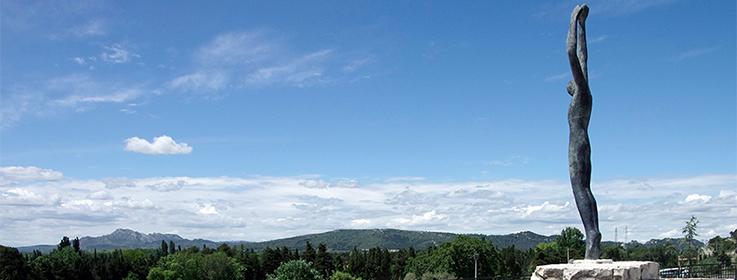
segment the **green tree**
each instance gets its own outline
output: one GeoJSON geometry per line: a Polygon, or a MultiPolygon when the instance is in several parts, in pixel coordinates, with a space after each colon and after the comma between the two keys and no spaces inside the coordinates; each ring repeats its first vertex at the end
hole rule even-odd
{"type": "Polygon", "coordinates": [[[73,249],[76,253],[80,253],[80,241],[78,237],[74,237],[76,238],[72,240],[72,245],[73,249]]]}
{"type": "Polygon", "coordinates": [[[302,259],[310,263],[315,263],[316,257],[316,253],[310,241],[307,241],[305,246],[305,250],[302,255],[302,259]]]}
{"type": "Polygon", "coordinates": [[[584,257],[585,251],[585,247],[584,236],[582,232],[578,229],[573,227],[568,227],[562,230],[560,235],[556,238],[556,242],[561,250],[561,255],[565,256],[571,259],[579,259],[584,257]]]}
{"type": "Polygon", "coordinates": [[[157,253],[155,250],[145,249],[127,249],[123,250],[117,250],[116,257],[122,258],[121,263],[125,271],[128,271],[128,275],[132,273],[136,275],[139,279],[143,279],[147,276],[148,272],[152,266],[155,266],[159,258],[157,253]]]}
{"type": "Polygon", "coordinates": [[[196,279],[222,280],[229,279],[243,279],[244,269],[235,259],[229,257],[221,252],[217,252],[209,254],[180,252],[180,253],[167,256],[161,259],[157,265],[150,270],[147,279],[152,280],[196,279]]]}
{"type": "Polygon", "coordinates": [[[536,266],[549,264],[564,263],[565,259],[565,256],[561,254],[561,250],[557,242],[554,241],[550,242],[544,242],[537,245],[534,249],[532,253],[533,254],[532,259],[530,263],[530,270],[534,270],[536,266]]]}
{"type": "Polygon", "coordinates": [[[277,268],[273,274],[269,274],[267,277],[268,280],[322,280],[323,278],[321,274],[309,263],[303,260],[293,260],[284,263],[277,268]]]}
{"type": "Polygon", "coordinates": [[[176,251],[175,243],[174,242],[170,240],[168,246],[168,253],[170,254],[174,254],[176,251]]]}
{"type": "Polygon", "coordinates": [[[523,267],[521,263],[522,258],[519,251],[513,246],[501,249],[500,255],[503,262],[503,274],[511,278],[518,278],[522,277],[523,267]]]}
{"type": "Polygon", "coordinates": [[[348,273],[340,271],[335,271],[337,272],[333,273],[329,279],[330,280],[362,280],[362,278],[358,277],[356,277],[348,273]]]}
{"type": "Polygon", "coordinates": [[[316,256],[315,265],[316,269],[325,277],[329,276],[332,272],[334,270],[332,257],[328,254],[326,245],[323,243],[319,243],[316,256]]]}
{"type": "Polygon", "coordinates": [[[683,227],[682,232],[684,235],[685,249],[684,254],[689,260],[689,264],[691,264],[691,259],[696,257],[697,253],[697,249],[695,245],[695,237],[698,236],[697,230],[697,226],[699,222],[695,216],[692,216],[687,222],[686,220],[686,225],[683,227]]]}
{"type": "Polygon", "coordinates": [[[80,279],[80,267],[82,262],[82,258],[70,245],[66,245],[60,250],[56,250],[49,254],[35,259],[32,264],[32,268],[35,278],[56,279],[62,280],[65,279],[80,279]]]}
{"type": "Polygon", "coordinates": [[[264,274],[269,274],[273,272],[280,266],[281,262],[281,257],[279,249],[273,249],[266,247],[263,251],[261,255],[261,266],[263,270],[264,274]]]}
{"type": "Polygon", "coordinates": [[[123,280],[137,280],[141,279],[138,275],[133,272],[129,272],[123,280]]]}
{"type": "Polygon", "coordinates": [[[602,246],[602,255],[601,255],[603,259],[611,259],[614,261],[620,261],[624,260],[624,249],[620,246],[617,244],[613,245],[606,245],[602,246]]]}
{"type": "Polygon", "coordinates": [[[61,250],[65,248],[71,246],[71,244],[70,240],[67,236],[63,236],[60,242],[57,247],[57,250],[61,250]]]}
{"type": "Polygon", "coordinates": [[[423,276],[426,274],[441,273],[446,272],[459,277],[474,277],[474,260],[473,255],[478,252],[478,269],[480,277],[496,276],[501,274],[503,265],[499,254],[490,242],[479,238],[464,235],[435,249],[421,252],[416,257],[411,260],[406,269],[407,273],[411,273],[416,276],[423,276]]]}
{"type": "Polygon", "coordinates": [[[235,250],[226,243],[223,243],[217,247],[217,251],[225,253],[227,256],[231,257],[235,256],[236,252],[235,250]]]}
{"type": "Polygon", "coordinates": [[[167,241],[162,240],[161,243],[160,248],[162,256],[164,256],[168,255],[168,246],[166,242],[167,241]]]}
{"type": "Polygon", "coordinates": [[[25,260],[22,254],[15,248],[7,247],[0,245],[0,280],[24,279],[28,279],[28,273],[27,268],[25,264],[25,260]]]}
{"type": "Polygon", "coordinates": [[[366,264],[366,260],[364,254],[355,247],[354,247],[352,251],[350,252],[347,265],[347,270],[350,274],[355,275],[363,275],[365,268],[366,264]]]}
{"type": "Polygon", "coordinates": [[[392,262],[390,270],[392,275],[392,279],[402,279],[405,274],[405,270],[408,262],[411,257],[409,251],[404,249],[400,249],[395,256],[392,262]]]}
{"type": "Polygon", "coordinates": [[[446,272],[427,272],[420,276],[417,276],[413,273],[408,273],[404,279],[405,280],[455,280],[459,278],[450,273],[446,272]]]}

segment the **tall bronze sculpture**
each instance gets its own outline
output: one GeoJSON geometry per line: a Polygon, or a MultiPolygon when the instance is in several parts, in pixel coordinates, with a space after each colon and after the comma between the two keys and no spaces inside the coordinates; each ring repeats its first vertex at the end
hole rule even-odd
{"type": "Polygon", "coordinates": [[[588,82],[587,59],[587,51],[585,25],[589,9],[585,4],[574,8],[571,18],[567,39],[567,53],[572,73],[573,80],[568,83],[567,90],[572,97],[568,113],[568,120],[570,129],[569,140],[569,173],[574,196],[578,210],[584,225],[586,237],[586,246],[585,259],[598,259],[600,255],[600,246],[601,236],[598,224],[598,212],[596,202],[590,188],[591,170],[590,154],[591,150],[589,141],[588,128],[592,106],[592,98],[588,82]]]}

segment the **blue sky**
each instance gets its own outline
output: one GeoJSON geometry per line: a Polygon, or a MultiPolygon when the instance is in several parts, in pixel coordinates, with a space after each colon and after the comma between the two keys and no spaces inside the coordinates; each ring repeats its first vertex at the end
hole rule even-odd
{"type": "MultiPolygon", "coordinates": [[[[564,88],[570,78],[564,47],[569,15],[576,2],[474,2],[470,3],[376,2],[235,2],[206,5],[200,2],[50,2],[2,1],[0,140],[0,165],[3,169],[0,223],[10,229],[0,239],[14,245],[55,241],[60,232],[83,235],[106,233],[119,226],[217,239],[265,239],[344,227],[378,227],[494,233],[524,230],[551,233],[578,222],[567,182],[567,107],[570,100],[564,88]],[[274,211],[274,215],[238,220],[248,212],[233,201],[256,203],[238,195],[267,185],[289,190],[259,193],[255,198],[274,197],[275,204],[253,206],[274,211]],[[484,209],[466,208],[466,200],[445,201],[455,192],[485,189],[490,199],[507,195],[513,205],[478,204],[484,209]],[[204,219],[186,225],[133,219],[135,211],[204,219]],[[407,201],[432,193],[438,197],[405,205],[394,200],[407,191],[419,192],[407,201]],[[530,201],[512,189],[526,186],[549,195],[530,201]],[[43,225],[53,224],[31,236],[17,237],[13,230],[43,225]],[[462,227],[452,219],[471,216],[487,226],[462,227]],[[355,188],[376,199],[373,204],[349,199],[355,188]],[[214,215],[231,230],[207,231],[214,215]],[[332,211],[344,211],[330,223],[316,219],[332,211]],[[530,216],[546,211],[559,214],[558,218],[530,216]],[[69,225],[70,214],[78,215],[79,224],[69,225]],[[49,215],[24,216],[28,209],[49,215]]],[[[656,222],[657,228],[630,226],[636,238],[647,239],[670,235],[692,214],[702,214],[706,233],[725,234],[730,226],[718,222],[720,212],[737,219],[736,196],[737,134],[735,2],[726,1],[592,1],[588,23],[590,80],[594,102],[591,124],[594,194],[611,192],[611,197],[597,197],[605,207],[627,207],[634,213],[644,207],[704,203],[656,222]],[[621,183],[634,188],[658,181],[667,192],[658,192],[648,202],[616,195],[621,183]]],[[[629,223],[625,216],[602,222],[606,230],[629,223]]]]}

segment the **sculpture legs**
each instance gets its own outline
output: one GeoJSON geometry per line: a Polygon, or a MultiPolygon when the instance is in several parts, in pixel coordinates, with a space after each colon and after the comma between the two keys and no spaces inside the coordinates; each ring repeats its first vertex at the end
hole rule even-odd
{"type": "Polygon", "coordinates": [[[586,246],[585,259],[598,259],[601,253],[600,248],[601,234],[598,227],[598,214],[596,202],[589,187],[583,187],[574,185],[573,190],[576,203],[579,212],[584,226],[586,238],[586,246]]]}

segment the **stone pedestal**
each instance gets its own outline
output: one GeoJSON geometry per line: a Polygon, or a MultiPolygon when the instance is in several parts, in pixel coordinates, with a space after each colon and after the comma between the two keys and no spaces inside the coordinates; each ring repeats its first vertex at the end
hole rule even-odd
{"type": "Polygon", "coordinates": [[[634,261],[614,262],[610,260],[575,260],[567,264],[556,264],[537,266],[530,280],[650,280],[659,279],[659,264],[655,262],[646,262],[634,261]]]}

